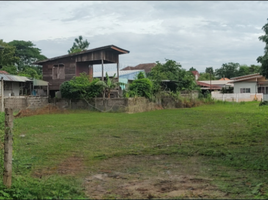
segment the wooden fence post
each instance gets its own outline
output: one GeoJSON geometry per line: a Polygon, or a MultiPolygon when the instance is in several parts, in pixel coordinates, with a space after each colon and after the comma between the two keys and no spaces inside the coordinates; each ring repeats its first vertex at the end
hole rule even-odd
{"type": "Polygon", "coordinates": [[[11,187],[12,177],[12,153],[13,145],[12,147],[13,139],[13,110],[10,108],[5,108],[5,128],[4,147],[4,165],[3,182],[5,186],[9,188],[11,187]]]}

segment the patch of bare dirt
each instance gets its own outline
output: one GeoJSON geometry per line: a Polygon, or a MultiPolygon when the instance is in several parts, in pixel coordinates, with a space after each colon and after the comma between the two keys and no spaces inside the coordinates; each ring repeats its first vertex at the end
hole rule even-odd
{"type": "Polygon", "coordinates": [[[23,109],[18,112],[14,117],[16,118],[30,116],[36,115],[49,114],[66,113],[67,113],[67,110],[65,109],[61,109],[54,105],[49,105],[49,104],[41,108],[35,109],[23,109]]]}
{"type": "Polygon", "coordinates": [[[85,178],[84,184],[87,196],[94,199],[115,198],[141,199],[164,198],[174,198],[178,197],[183,198],[226,198],[225,193],[221,192],[211,182],[212,180],[198,175],[202,167],[195,158],[190,158],[187,160],[180,160],[173,156],[126,156],[119,158],[113,158],[103,161],[98,165],[98,169],[91,171],[89,176],[85,178]]]}
{"type": "Polygon", "coordinates": [[[38,177],[41,178],[44,176],[55,174],[66,175],[71,175],[73,176],[79,173],[85,169],[83,162],[83,159],[79,157],[69,157],[57,166],[48,168],[50,167],[48,167],[43,169],[36,170],[33,174],[34,177],[38,177]]]}

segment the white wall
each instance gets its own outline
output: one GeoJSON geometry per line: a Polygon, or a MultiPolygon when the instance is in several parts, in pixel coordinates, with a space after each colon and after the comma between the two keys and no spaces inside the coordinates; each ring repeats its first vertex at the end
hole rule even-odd
{"type": "Polygon", "coordinates": [[[224,101],[233,101],[237,102],[246,101],[251,101],[255,100],[260,101],[263,99],[263,94],[261,93],[228,93],[224,94],[215,92],[211,92],[211,97],[214,99],[224,101]]]}
{"type": "Polygon", "coordinates": [[[19,86],[19,82],[12,82],[12,90],[8,90],[4,90],[4,96],[11,96],[12,91],[13,91],[14,95],[15,96],[19,96],[19,92],[20,90],[19,86]]]}
{"type": "Polygon", "coordinates": [[[255,82],[234,82],[234,93],[240,93],[240,88],[250,88],[250,93],[255,93],[259,92],[257,90],[257,83],[255,82]]]}

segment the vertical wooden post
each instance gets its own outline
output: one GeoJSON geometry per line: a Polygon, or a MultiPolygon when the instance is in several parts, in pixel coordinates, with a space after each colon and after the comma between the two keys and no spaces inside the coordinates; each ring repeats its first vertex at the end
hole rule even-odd
{"type": "Polygon", "coordinates": [[[4,147],[4,165],[3,182],[5,186],[9,188],[11,187],[12,177],[12,162],[13,136],[13,110],[10,108],[6,108],[5,111],[5,128],[4,147]]]}
{"type": "Polygon", "coordinates": [[[119,56],[118,54],[117,67],[117,73],[118,83],[119,81],[119,56]]]}
{"type": "MultiPolygon", "coordinates": [[[[102,81],[104,81],[104,62],[102,58],[102,81]]],[[[104,102],[105,94],[105,90],[103,87],[103,100],[104,102]]]]}
{"type": "Polygon", "coordinates": [[[102,81],[104,81],[104,63],[102,58],[102,81]]]}

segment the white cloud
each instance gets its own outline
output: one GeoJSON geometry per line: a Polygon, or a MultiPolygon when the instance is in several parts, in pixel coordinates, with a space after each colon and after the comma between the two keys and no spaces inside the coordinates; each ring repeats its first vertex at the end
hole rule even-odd
{"type": "Polygon", "coordinates": [[[130,50],[130,54],[122,56],[121,61],[128,65],[135,65],[145,62],[164,61],[165,58],[173,59],[181,63],[184,68],[194,67],[202,71],[208,66],[220,67],[223,62],[237,62],[247,64],[256,64],[256,58],[263,53],[264,44],[259,41],[258,37],[263,34],[261,27],[266,23],[268,2],[228,2],[174,1],[147,2],[141,1],[106,2],[70,1],[12,2],[1,1],[0,6],[0,36],[4,41],[21,40],[33,41],[47,57],[52,57],[65,54],[72,45],[74,38],[81,35],[91,43],[90,48],[112,44],[130,50]]]}

